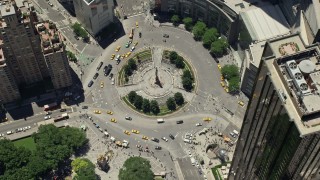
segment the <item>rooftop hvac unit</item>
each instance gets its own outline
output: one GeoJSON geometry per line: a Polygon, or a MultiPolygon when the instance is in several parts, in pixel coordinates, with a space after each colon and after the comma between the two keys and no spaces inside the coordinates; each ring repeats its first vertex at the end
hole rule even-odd
{"type": "Polygon", "coordinates": [[[308,90],[308,85],[305,83],[301,83],[300,86],[301,91],[305,91],[308,90]]]}
{"type": "Polygon", "coordinates": [[[288,66],[289,66],[290,69],[296,69],[297,67],[297,66],[296,62],[290,62],[288,66]]]}
{"type": "Polygon", "coordinates": [[[301,80],[303,77],[302,73],[298,72],[296,73],[295,73],[294,77],[296,78],[294,79],[301,80]]]}

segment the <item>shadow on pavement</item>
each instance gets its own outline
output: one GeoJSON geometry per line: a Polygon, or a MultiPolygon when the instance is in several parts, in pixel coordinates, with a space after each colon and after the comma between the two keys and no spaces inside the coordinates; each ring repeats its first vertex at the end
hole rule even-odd
{"type": "Polygon", "coordinates": [[[13,119],[14,120],[16,120],[26,118],[34,115],[34,112],[31,104],[27,104],[29,105],[24,105],[24,106],[13,109],[11,109],[7,111],[13,119]]]}
{"type": "Polygon", "coordinates": [[[115,23],[111,24],[104,29],[96,36],[98,40],[99,45],[104,49],[110,45],[110,44],[114,42],[114,39],[118,39],[125,35],[125,32],[121,22],[117,19],[115,23]]]}
{"type": "Polygon", "coordinates": [[[77,150],[76,149],[75,156],[76,157],[80,157],[86,155],[90,149],[90,147],[89,143],[86,143],[86,144],[77,150]]]}
{"type": "Polygon", "coordinates": [[[76,17],[75,11],[73,3],[71,3],[72,1],[70,3],[66,2],[60,2],[60,3],[64,8],[64,9],[68,11],[68,12],[71,16],[76,17]]]}

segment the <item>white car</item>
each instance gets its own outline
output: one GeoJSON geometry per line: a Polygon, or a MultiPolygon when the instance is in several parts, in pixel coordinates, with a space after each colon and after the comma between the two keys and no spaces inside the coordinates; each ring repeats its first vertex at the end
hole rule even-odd
{"type": "Polygon", "coordinates": [[[31,126],[27,126],[27,129],[31,129],[31,126]]]}
{"type": "Polygon", "coordinates": [[[202,126],[202,123],[197,123],[196,126],[202,126]]]}
{"type": "Polygon", "coordinates": [[[135,46],[132,46],[131,50],[129,51],[133,52],[135,50],[135,46]]]}
{"type": "Polygon", "coordinates": [[[51,119],[51,116],[48,115],[43,118],[46,120],[51,119]]]}
{"type": "Polygon", "coordinates": [[[0,137],[4,137],[4,134],[0,134],[0,137]]]}
{"type": "Polygon", "coordinates": [[[167,142],[168,142],[168,139],[166,137],[162,137],[162,139],[167,142]]]}
{"type": "Polygon", "coordinates": [[[112,81],[111,84],[114,85],[115,83],[115,78],[112,78],[111,81],[112,81]]]}

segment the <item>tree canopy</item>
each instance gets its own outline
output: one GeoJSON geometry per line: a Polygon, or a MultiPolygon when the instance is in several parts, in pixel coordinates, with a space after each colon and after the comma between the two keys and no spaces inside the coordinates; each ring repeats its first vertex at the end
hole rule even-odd
{"type": "Polygon", "coordinates": [[[174,98],[177,105],[181,106],[184,102],[184,98],[182,94],[183,93],[178,92],[174,94],[174,98]]]}
{"type": "Polygon", "coordinates": [[[73,31],[76,35],[81,37],[85,39],[89,38],[88,34],[85,29],[82,28],[81,24],[80,24],[77,22],[75,23],[71,26],[73,30],[73,31]]]}
{"type": "Polygon", "coordinates": [[[189,17],[187,17],[182,20],[185,26],[185,28],[187,31],[191,31],[192,29],[193,23],[193,19],[189,17]]]}
{"type": "Polygon", "coordinates": [[[176,26],[179,24],[180,20],[179,16],[178,15],[174,15],[171,17],[171,21],[175,27],[176,26]]]}
{"type": "Polygon", "coordinates": [[[224,77],[224,78],[228,80],[229,85],[228,87],[230,92],[234,92],[238,90],[239,90],[240,83],[240,79],[239,68],[235,65],[231,64],[233,65],[226,65],[222,67],[221,72],[224,77]]]}
{"type": "Polygon", "coordinates": [[[185,66],[184,62],[184,58],[183,57],[178,55],[177,59],[175,61],[176,68],[183,69],[185,66]]]}
{"type": "Polygon", "coordinates": [[[176,106],[174,98],[170,97],[169,97],[166,102],[167,108],[172,111],[175,110],[176,110],[176,106]]]}
{"type": "Polygon", "coordinates": [[[83,158],[76,158],[76,159],[72,161],[71,165],[73,170],[76,172],[76,176],[73,178],[76,180],[92,180],[97,179],[96,177],[95,170],[95,166],[89,159],[83,158]]]}
{"type": "Polygon", "coordinates": [[[0,140],[0,179],[40,179],[44,175],[50,170],[57,169],[59,164],[63,162],[70,157],[72,153],[87,142],[86,136],[84,132],[77,128],[65,127],[67,128],[58,128],[52,124],[48,125],[44,125],[40,126],[37,134],[33,134],[32,137],[34,139],[36,146],[36,150],[32,151],[28,150],[23,147],[17,147],[10,141],[6,139],[0,140]]]}
{"type": "Polygon", "coordinates": [[[150,110],[153,114],[157,115],[160,111],[159,105],[157,101],[155,100],[151,100],[150,105],[150,110]]]}
{"type": "Polygon", "coordinates": [[[225,39],[221,38],[215,41],[211,44],[211,48],[210,51],[211,53],[216,55],[219,56],[223,55],[224,51],[225,52],[229,45],[225,39]]]}
{"type": "Polygon", "coordinates": [[[209,28],[211,29],[207,29],[203,36],[202,41],[203,41],[203,45],[207,48],[210,48],[211,44],[215,41],[216,41],[218,36],[219,36],[218,30],[215,28],[209,28]]]}
{"type": "Polygon", "coordinates": [[[178,55],[177,52],[173,51],[171,51],[169,55],[170,63],[174,64],[176,59],[177,59],[178,55]]]}
{"type": "Polygon", "coordinates": [[[143,112],[145,113],[149,113],[150,111],[150,101],[147,99],[143,99],[142,108],[143,112]]]}
{"type": "Polygon", "coordinates": [[[134,59],[132,59],[132,58],[128,60],[128,65],[132,71],[133,71],[137,69],[137,65],[134,59]]]}
{"type": "Polygon", "coordinates": [[[206,31],[206,24],[200,21],[198,21],[195,25],[192,30],[193,35],[194,33],[194,38],[197,40],[201,40],[203,36],[206,31]]]}
{"type": "Polygon", "coordinates": [[[138,94],[134,91],[130,91],[128,95],[128,101],[129,99],[130,103],[134,103],[135,99],[137,95],[138,94]]]}
{"type": "Polygon", "coordinates": [[[151,170],[151,166],[149,161],[141,157],[129,157],[124,163],[123,167],[121,168],[118,176],[119,180],[153,180],[153,173],[151,170]]]}
{"type": "Polygon", "coordinates": [[[138,109],[141,110],[142,108],[143,101],[143,97],[139,95],[136,95],[134,102],[134,106],[138,109]]]}

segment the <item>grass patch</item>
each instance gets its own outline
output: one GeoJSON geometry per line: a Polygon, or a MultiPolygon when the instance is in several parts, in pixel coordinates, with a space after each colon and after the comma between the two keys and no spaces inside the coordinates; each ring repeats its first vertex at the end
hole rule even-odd
{"type": "Polygon", "coordinates": [[[28,149],[32,151],[35,151],[36,149],[36,145],[33,138],[30,135],[29,137],[20,139],[15,141],[13,141],[14,145],[17,147],[26,147],[24,148],[28,149]]]}
{"type": "Polygon", "coordinates": [[[216,166],[211,169],[215,179],[218,180],[223,180],[223,178],[219,172],[218,169],[222,167],[222,166],[226,166],[228,163],[232,163],[231,162],[227,162],[216,166]]]}
{"type": "Polygon", "coordinates": [[[126,104],[134,110],[140,113],[145,114],[149,116],[163,116],[169,114],[170,114],[179,110],[184,107],[187,103],[185,103],[181,106],[177,106],[177,109],[174,111],[170,111],[167,107],[166,105],[161,105],[159,106],[160,112],[160,113],[156,115],[152,113],[144,113],[141,109],[141,111],[135,108],[134,105],[131,104],[128,99],[127,96],[121,98],[126,104]]]}

